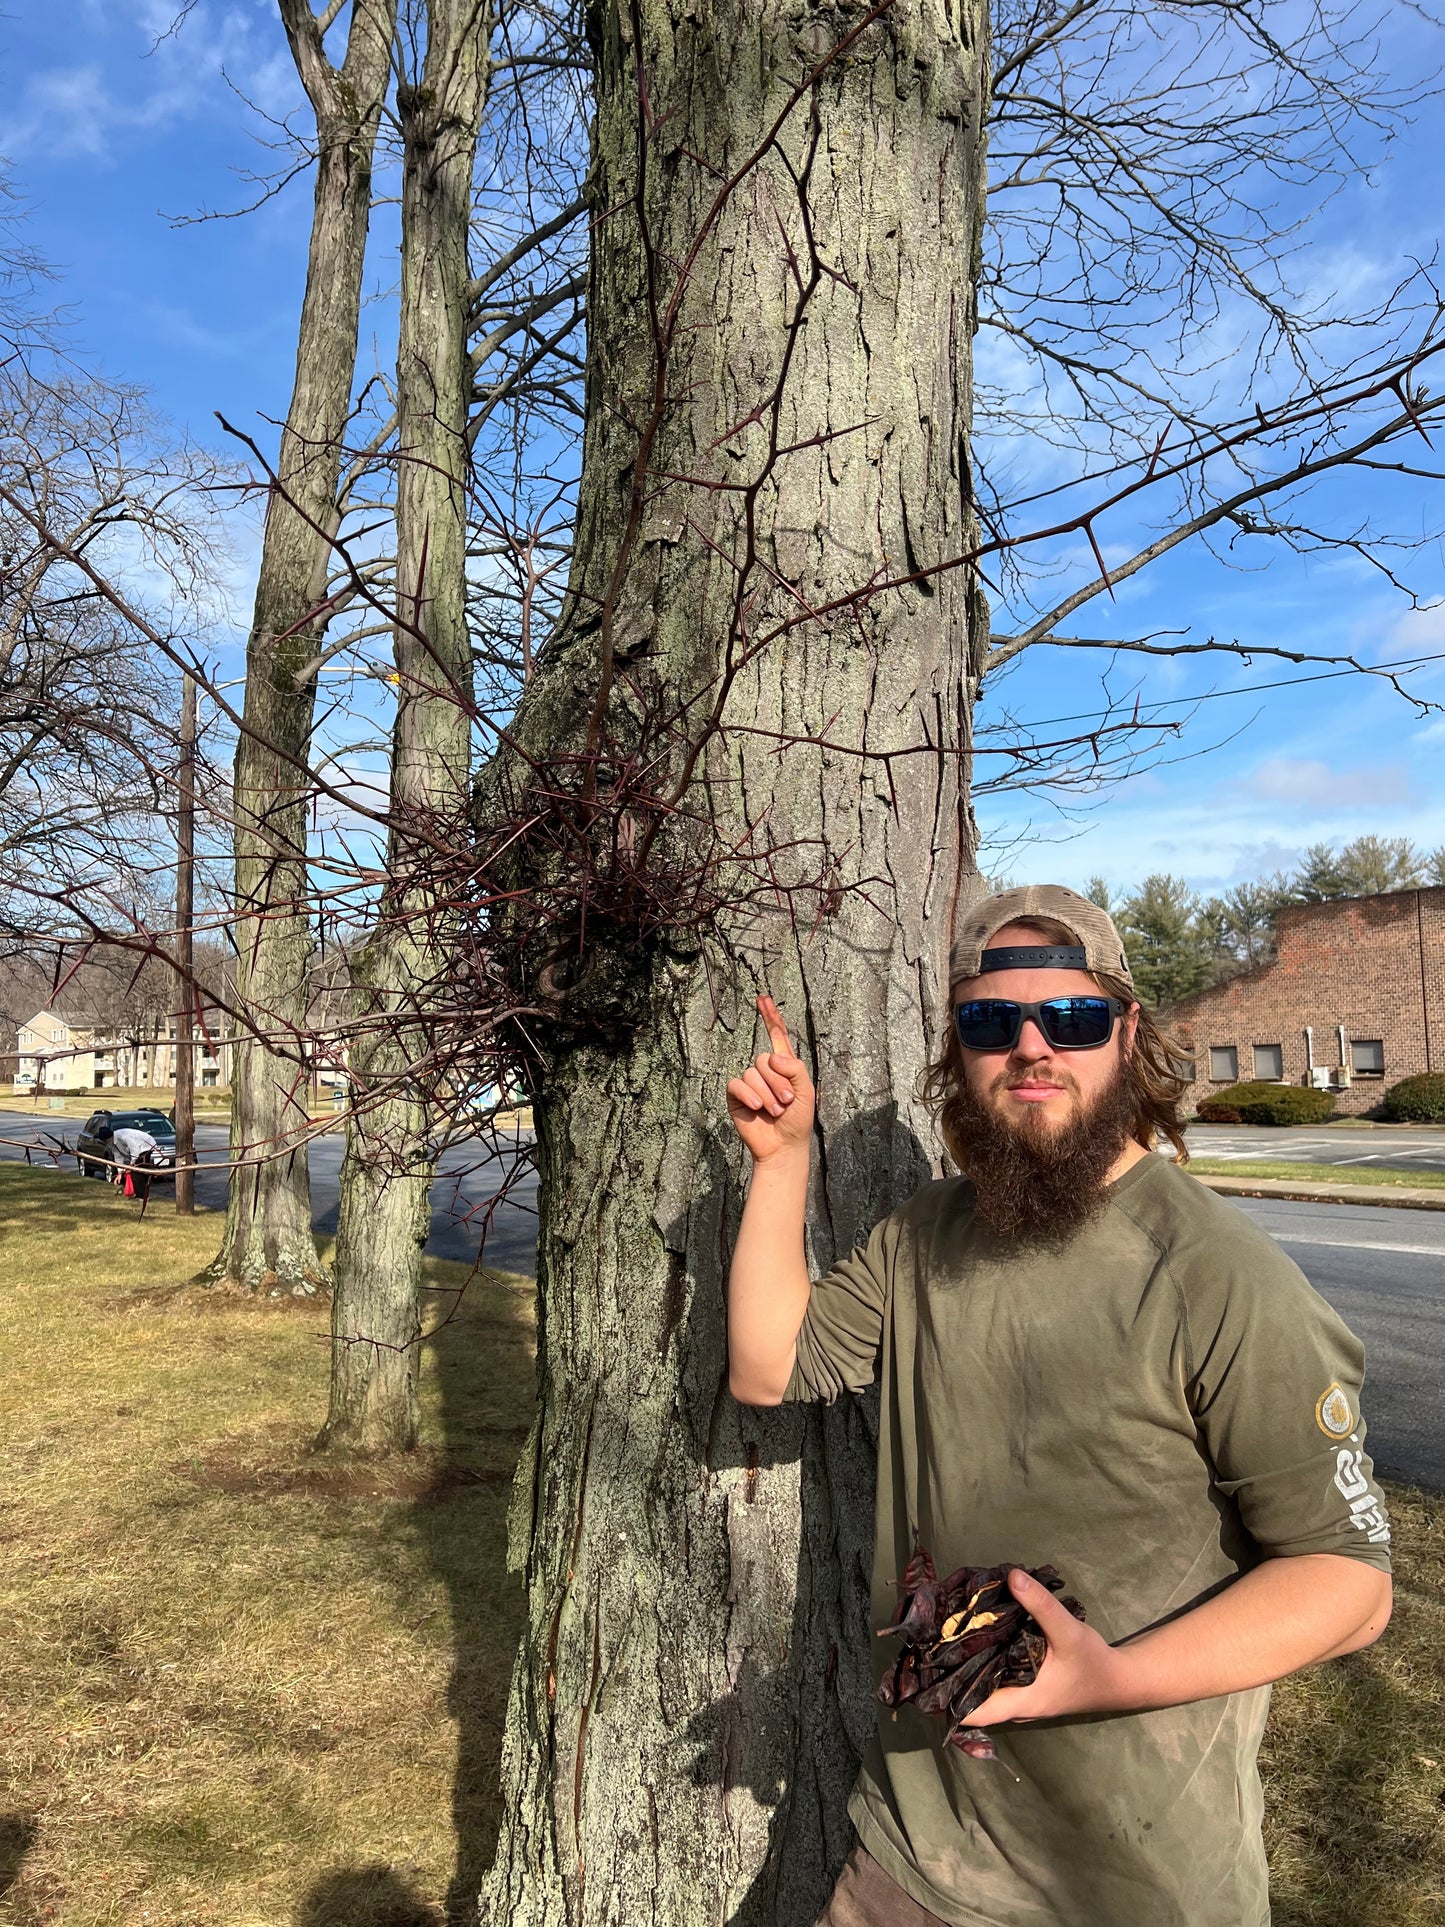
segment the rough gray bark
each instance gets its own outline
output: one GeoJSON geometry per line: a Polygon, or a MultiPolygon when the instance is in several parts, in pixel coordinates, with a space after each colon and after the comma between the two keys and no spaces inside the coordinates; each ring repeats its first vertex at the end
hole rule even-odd
{"type": "Polygon", "coordinates": [[[345,58],[339,70],[329,62],[307,0],[277,0],[296,66],[316,117],[317,159],[313,217],[292,395],[266,520],[248,652],[243,721],[235,756],[234,791],[236,990],[256,1035],[238,1037],[233,1051],[231,1153],[234,1163],[220,1252],[202,1277],[275,1293],[310,1294],[327,1282],[312,1236],[306,1134],[309,1092],[306,1045],[312,940],[305,861],[308,811],[314,789],[308,765],[315,679],[297,674],[315,659],[327,623],[316,612],[325,598],[345,426],[351,401],[377,127],[388,83],[397,0],[353,0],[345,58]]]}
{"type": "MultiPolygon", "coordinates": [[[[870,1727],[866,1614],[876,1416],[866,1401],[823,1412],[740,1409],[727,1392],[722,1280],[742,1200],[743,1160],[725,1117],[724,1084],[756,1052],[752,997],[764,982],[778,995],[820,1090],[808,1243],[815,1271],[846,1250],[929,1174],[931,1137],[914,1085],[946,1011],[946,951],[955,900],[973,872],[967,785],[971,697],[988,627],[982,595],[961,568],[798,625],[735,675],[725,717],[796,739],[727,735],[708,745],[689,796],[727,846],[764,827],[786,881],[824,864],[836,887],[794,897],[797,916],[739,908],[704,945],[595,943],[591,969],[572,986],[564,1021],[589,999],[632,1026],[626,1048],[559,1029],[536,1107],[541,1171],[539,1421],[518,1479],[512,1552],[526,1579],[528,1625],[507,1719],[500,1847],[479,1906],[490,1927],[811,1922],[850,1843],[844,1807],[870,1727]],[[879,752],[934,742],[939,753],[872,762],[817,746],[822,738],[879,752]]],[[[745,553],[747,507],[736,494],[655,483],[665,473],[745,478],[765,464],[769,422],[738,429],[793,355],[774,442],[791,448],[754,502],[760,567],[748,575],[748,633],[968,548],[973,521],[968,457],[987,60],[985,7],[900,0],[828,68],[783,135],[793,174],[773,154],[737,186],[701,251],[677,334],[637,547],[610,613],[605,593],[627,539],[639,428],[657,391],[637,190],[653,237],[661,307],[723,178],[755,148],[801,71],[862,20],[864,10],[757,9],[740,0],[599,6],[597,162],[586,451],[571,602],[518,723],[531,750],[583,741],[609,640],[624,666],[607,729],[638,733],[648,694],[715,692],[735,626],[735,573],[717,558],[745,553]],[[796,173],[826,265],[802,326],[781,232],[807,275],[796,173]],[[635,59],[641,54],[656,137],[641,154],[635,59]]]]}
{"type": "Polygon", "coordinates": [[[402,258],[398,368],[396,711],[391,754],[388,882],[374,930],[354,962],[356,1037],[350,1063],[356,1106],[349,1118],[342,1170],[334,1274],[332,1371],[329,1413],[319,1444],[369,1454],[409,1448],[416,1443],[420,1262],[429,1223],[434,1093],[408,1070],[426,1056],[429,987],[445,976],[448,918],[436,903],[429,839],[454,842],[465,832],[469,793],[472,660],[466,617],[467,420],[471,378],[468,354],[468,240],[472,175],[489,71],[490,8],[480,0],[428,0],[422,75],[397,87],[397,110],[403,131],[402,258]]]}

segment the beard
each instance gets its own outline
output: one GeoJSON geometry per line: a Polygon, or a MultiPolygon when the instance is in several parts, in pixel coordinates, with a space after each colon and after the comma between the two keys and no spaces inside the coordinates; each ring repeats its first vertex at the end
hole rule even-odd
{"type": "Polygon", "coordinates": [[[1009,1118],[998,1109],[997,1095],[1023,1076],[1005,1072],[985,1091],[975,1090],[965,1078],[952,1095],[949,1110],[950,1135],[964,1154],[962,1166],[975,1187],[978,1217],[999,1237],[1025,1244],[1058,1244],[1068,1240],[1102,1211],[1108,1192],[1108,1175],[1131,1139],[1137,1109],[1126,1062],[1122,1057],[1111,1079],[1085,1107],[1074,1083],[1065,1077],[1062,1087],[1073,1095],[1069,1118],[1061,1124],[1049,1124],[1041,1114],[1044,1107],[1027,1107],[1019,1118],[1009,1118]]]}

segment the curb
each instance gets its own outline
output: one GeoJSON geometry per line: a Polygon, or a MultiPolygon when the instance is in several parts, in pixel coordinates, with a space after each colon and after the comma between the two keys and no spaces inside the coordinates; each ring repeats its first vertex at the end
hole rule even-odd
{"type": "Polygon", "coordinates": [[[1252,1179],[1192,1174],[1204,1186],[1222,1195],[1280,1199],[1316,1203],[1348,1203],[1398,1209],[1402,1208],[1445,1211],[1445,1190],[1389,1189],[1383,1186],[1321,1185],[1294,1184],[1287,1180],[1252,1179]]]}

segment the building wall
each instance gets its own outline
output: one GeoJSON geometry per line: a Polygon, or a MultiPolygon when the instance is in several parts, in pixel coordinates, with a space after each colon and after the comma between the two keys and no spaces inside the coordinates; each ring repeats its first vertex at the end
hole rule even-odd
{"type": "MultiPolygon", "coordinates": [[[[168,1026],[166,1035],[140,1041],[109,1038],[73,1025],[55,1013],[43,1012],[19,1029],[13,1076],[16,1090],[39,1089],[53,1092],[123,1088],[173,1089],[178,1055],[174,1023],[168,1026]]],[[[211,1088],[229,1083],[231,1043],[217,1036],[216,1012],[208,1012],[209,1040],[197,1034],[194,1070],[197,1088],[211,1088]]]]}
{"type": "Polygon", "coordinates": [[[1350,1043],[1377,1039],[1383,1044],[1383,1074],[1374,1077],[1354,1073],[1348,1088],[1336,1090],[1339,1114],[1360,1114],[1373,1109],[1386,1088],[1406,1076],[1445,1068],[1445,887],[1295,907],[1281,916],[1276,960],[1182,1002],[1169,1015],[1193,1052],[1196,1076],[1188,1100],[1192,1108],[1230,1080],[1211,1077],[1210,1046],[1232,1046],[1237,1050],[1239,1081],[1252,1081],[1254,1045],[1280,1045],[1285,1083],[1308,1084],[1306,1025],[1313,1028],[1313,1064],[1335,1070],[1351,1061],[1350,1043]]]}

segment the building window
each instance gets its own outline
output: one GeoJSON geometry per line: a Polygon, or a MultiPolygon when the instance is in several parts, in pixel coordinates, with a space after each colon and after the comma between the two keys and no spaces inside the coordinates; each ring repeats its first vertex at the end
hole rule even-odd
{"type": "Polygon", "coordinates": [[[29,1049],[33,1044],[34,1040],[33,1033],[29,1030],[21,1030],[18,1035],[18,1044],[21,1049],[29,1049]]]}
{"type": "Polygon", "coordinates": [[[1384,1053],[1382,1040],[1362,1040],[1352,1039],[1350,1043],[1351,1070],[1357,1076],[1382,1076],[1384,1072],[1384,1053]]]}
{"type": "Polygon", "coordinates": [[[52,1043],[63,1044],[66,1040],[66,1034],[64,1028],[52,1028],[50,1035],[52,1043]]]}
{"type": "Polygon", "coordinates": [[[1253,1046],[1253,1074],[1256,1081],[1281,1081],[1283,1077],[1283,1056],[1282,1047],[1279,1043],[1253,1046]]]}
{"type": "Polygon", "coordinates": [[[1210,1065],[1210,1077],[1212,1081],[1233,1083],[1238,1081],[1238,1052],[1234,1046],[1212,1046],[1209,1051],[1210,1065]]]}

